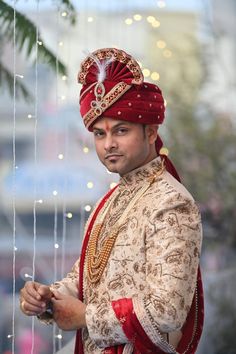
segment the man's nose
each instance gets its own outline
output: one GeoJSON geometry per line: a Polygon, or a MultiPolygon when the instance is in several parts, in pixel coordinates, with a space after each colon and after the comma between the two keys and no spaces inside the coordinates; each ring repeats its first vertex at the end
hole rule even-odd
{"type": "Polygon", "coordinates": [[[115,140],[114,136],[111,135],[113,134],[107,134],[106,138],[105,139],[104,149],[107,151],[109,151],[113,149],[117,146],[116,140],[115,140]]]}

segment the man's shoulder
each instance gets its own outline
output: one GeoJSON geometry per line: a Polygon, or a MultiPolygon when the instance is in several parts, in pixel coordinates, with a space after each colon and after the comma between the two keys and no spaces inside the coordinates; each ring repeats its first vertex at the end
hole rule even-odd
{"type": "Polygon", "coordinates": [[[160,198],[162,200],[169,199],[175,197],[176,197],[194,202],[193,196],[191,194],[183,184],[181,183],[171,175],[168,171],[164,171],[162,175],[157,179],[156,183],[154,183],[152,189],[153,197],[156,196],[160,198]]]}
{"type": "Polygon", "coordinates": [[[144,214],[151,218],[156,218],[157,213],[164,212],[162,211],[172,212],[176,210],[187,215],[196,215],[197,219],[199,219],[200,213],[199,207],[192,196],[189,192],[184,185],[177,181],[172,175],[165,171],[157,180],[151,187],[139,208],[145,210],[144,214]]]}

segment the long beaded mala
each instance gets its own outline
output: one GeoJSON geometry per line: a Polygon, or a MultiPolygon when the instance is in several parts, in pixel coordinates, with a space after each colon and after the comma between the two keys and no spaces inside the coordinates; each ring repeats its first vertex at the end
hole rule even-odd
{"type": "Polygon", "coordinates": [[[118,235],[121,226],[124,222],[131,209],[132,209],[137,202],[145,193],[156,180],[159,175],[161,175],[165,167],[163,162],[160,169],[155,175],[150,177],[147,184],[145,183],[143,187],[136,193],[135,197],[131,199],[126,208],[121,216],[115,224],[112,229],[109,237],[105,240],[103,245],[100,251],[98,249],[98,242],[101,231],[104,225],[104,221],[107,214],[110,209],[113,202],[113,197],[103,211],[98,217],[98,222],[94,226],[90,238],[88,246],[88,259],[87,264],[88,276],[89,280],[93,285],[99,282],[106,266],[118,235]]]}

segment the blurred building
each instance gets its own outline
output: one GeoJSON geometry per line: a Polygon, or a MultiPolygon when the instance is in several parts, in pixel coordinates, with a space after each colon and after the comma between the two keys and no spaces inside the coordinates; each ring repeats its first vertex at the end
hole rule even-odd
{"type": "Polygon", "coordinates": [[[236,55],[236,44],[235,40],[236,32],[236,23],[235,19],[236,9],[236,2],[233,0],[229,0],[225,2],[218,0],[212,0],[207,7],[207,2],[205,2],[205,10],[202,15],[203,21],[202,25],[203,43],[205,43],[204,54],[203,58],[206,65],[206,81],[201,95],[202,101],[210,105],[214,113],[220,113],[225,120],[230,119],[235,127],[236,117],[236,103],[235,99],[236,91],[236,73],[235,69],[236,55]]]}

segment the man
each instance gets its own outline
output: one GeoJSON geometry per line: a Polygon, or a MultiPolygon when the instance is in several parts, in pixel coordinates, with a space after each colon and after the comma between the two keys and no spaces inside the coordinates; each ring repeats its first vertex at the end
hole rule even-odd
{"type": "Polygon", "coordinates": [[[153,353],[195,353],[201,335],[203,323],[203,297],[199,265],[199,258],[202,239],[201,222],[198,209],[192,197],[179,181],[179,176],[167,156],[167,152],[158,134],[158,126],[163,122],[165,106],[161,91],[157,86],[144,82],[142,72],[137,62],[124,51],[112,48],[105,48],[95,52],[82,62],[78,80],[83,85],[80,96],[81,115],[88,130],[93,132],[96,150],[99,158],[107,169],[120,175],[120,183],[99,202],[88,221],[80,258],[66,278],[50,286],[28,281],[20,294],[21,310],[27,315],[36,315],[44,320],[48,317],[47,309],[52,303],[52,317],[59,327],[65,330],[77,330],[75,354],[128,353],[140,354],[153,353]]]}

